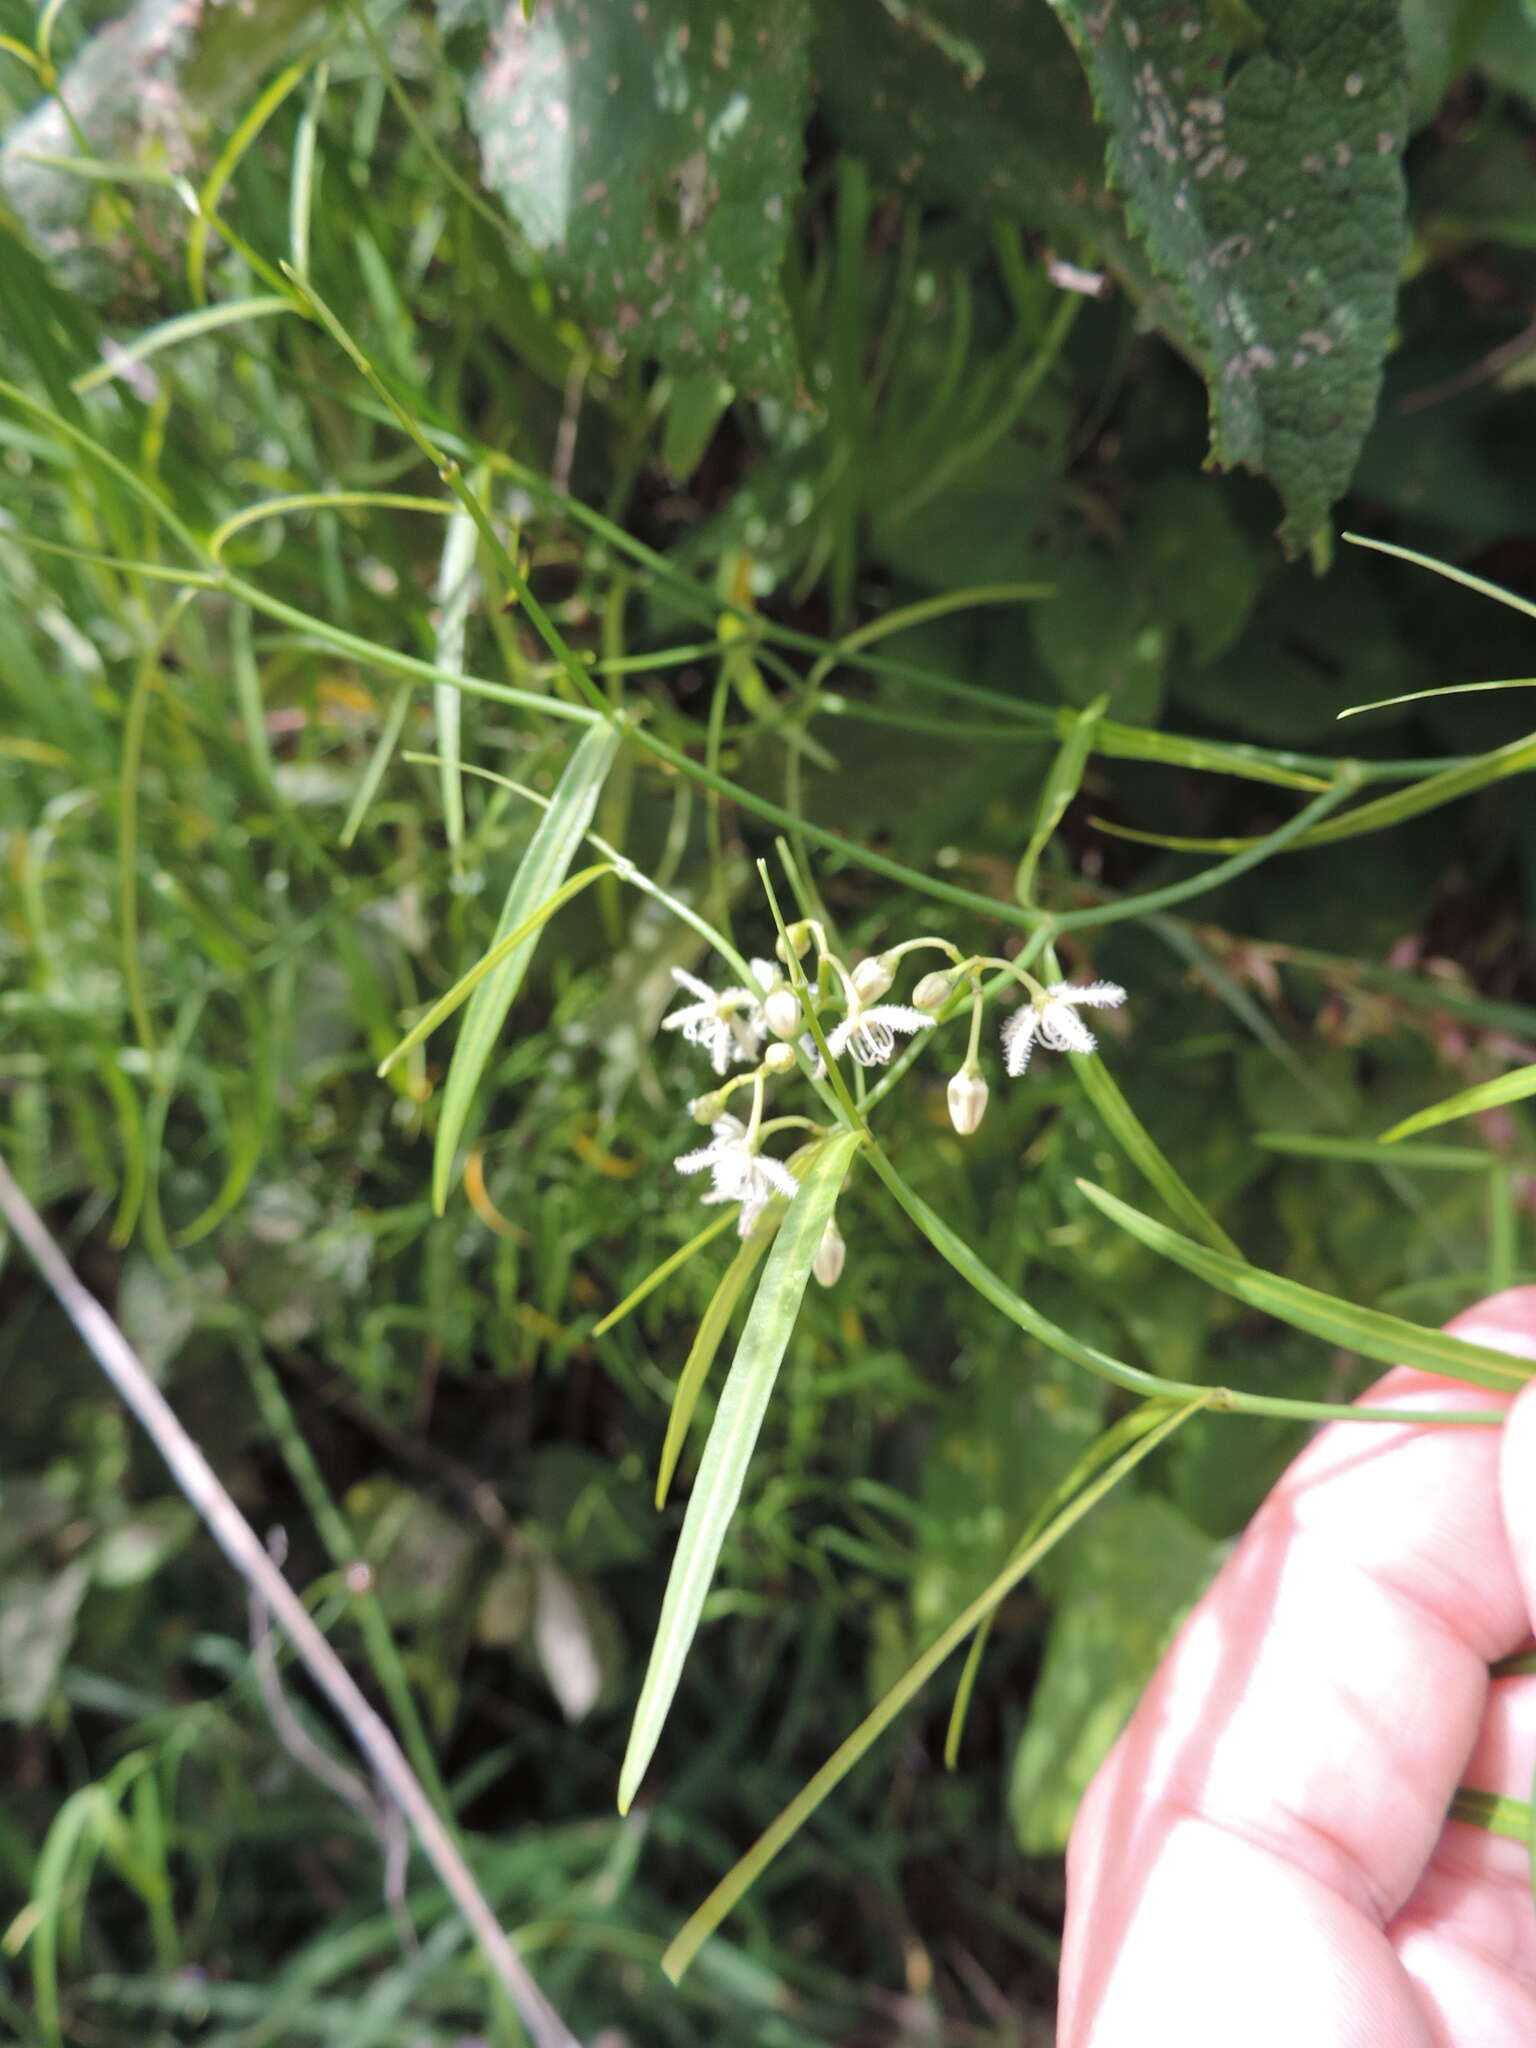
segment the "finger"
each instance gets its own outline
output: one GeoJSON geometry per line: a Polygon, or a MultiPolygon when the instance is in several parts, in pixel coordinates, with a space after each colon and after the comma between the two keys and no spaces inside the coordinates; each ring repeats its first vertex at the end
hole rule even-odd
{"type": "MultiPolygon", "coordinates": [[[[1453,1820],[1447,1824],[1419,1886],[1387,1933],[1446,2042],[1510,2043],[1510,2048],[1536,2040],[1536,1914],[1532,1911],[1529,1851],[1526,1842],[1453,1820]]],[[[1523,1800],[1529,1797],[1532,1761],[1536,1754],[1536,1676],[1519,1676],[1493,1682],[1483,1725],[1462,1776],[1465,1785],[1523,1800]]]]}
{"type": "MultiPolygon", "coordinates": [[[[1070,1852],[1061,2039],[1064,2045],[1142,2040],[1147,2011],[1178,2010],[1183,2042],[1229,2041],[1237,2012],[1260,2011],[1263,2030],[1244,2039],[1344,2039],[1330,2031],[1341,1987],[1367,2015],[1364,2039],[1416,2042],[1413,1994],[1381,1929],[1406,1901],[1430,1854],[1483,1715],[1488,1662],[1515,1647],[1530,1622],[1504,1534],[1497,1497],[1498,1431],[1405,1423],[1338,1425],[1323,1432],[1285,1475],[1185,1628],[1085,1802],[1070,1852]],[[1310,1978],[1294,1960],[1315,1945],[1324,1974],[1310,1978]],[[1192,2016],[1187,1993],[1209,1982],[1212,1994],[1192,2016]]],[[[1455,1404],[1465,1390],[1418,1373],[1395,1371],[1366,1398],[1405,1410],[1455,1404]]],[[[1465,1333],[1536,1356],[1536,1289],[1506,1308],[1465,1333]]]]}

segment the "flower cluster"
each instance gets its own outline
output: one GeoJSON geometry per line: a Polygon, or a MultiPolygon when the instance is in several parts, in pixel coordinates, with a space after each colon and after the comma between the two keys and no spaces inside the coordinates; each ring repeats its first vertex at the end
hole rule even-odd
{"type": "MultiPolygon", "coordinates": [[[[851,1059],[860,1070],[886,1066],[904,1039],[914,1039],[969,1003],[970,1037],[966,1059],[947,1084],[948,1108],[956,1132],[970,1136],[981,1122],[990,1094],[979,1059],[981,1023],[989,994],[983,976],[1000,969],[1022,988],[1026,998],[1004,1019],[1001,1034],[1004,1069],[1012,1077],[1025,1073],[1034,1047],[1091,1054],[1098,1043],[1078,1012],[1116,1008],[1125,1001],[1125,990],[1107,981],[1041,984],[1013,961],[964,954],[946,939],[924,935],[847,966],[832,949],[819,922],[805,919],[778,942],[779,960],[752,959],[744,981],[717,990],[680,968],[671,971],[688,1000],[661,1021],[706,1052],[721,1084],[689,1105],[696,1122],[710,1126],[710,1142],[677,1158],[680,1173],[710,1176],[704,1202],[738,1204],[738,1230],[743,1239],[754,1232],[773,1198],[792,1200],[799,1186],[793,1164],[764,1150],[766,1139],[791,1129],[822,1136],[825,1127],[802,1115],[766,1116],[769,1082],[798,1070],[826,1096],[826,1063],[851,1059]],[[927,948],[943,952],[950,964],[917,980],[910,1003],[885,1002],[905,955],[927,948]],[[746,1118],[726,1108],[731,1096],[748,1087],[752,1093],[746,1118]]],[[[844,1245],[834,1220],[829,1222],[812,1270],[829,1286],[842,1270],[844,1245]]]]}

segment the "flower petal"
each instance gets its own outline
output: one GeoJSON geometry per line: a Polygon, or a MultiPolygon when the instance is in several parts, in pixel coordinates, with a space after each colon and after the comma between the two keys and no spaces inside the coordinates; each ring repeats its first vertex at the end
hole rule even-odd
{"type": "Polygon", "coordinates": [[[1042,1042],[1053,1049],[1084,1053],[1093,1052],[1097,1042],[1093,1034],[1078,1016],[1068,1000],[1058,998],[1048,1001],[1040,1013],[1039,1031],[1042,1042]]]}
{"type": "Polygon", "coordinates": [[[1040,1014],[1031,1001],[1017,1008],[1002,1026],[1001,1041],[1005,1058],[1005,1069],[1010,1076],[1017,1077],[1025,1072],[1040,1023],[1040,1014]]]}

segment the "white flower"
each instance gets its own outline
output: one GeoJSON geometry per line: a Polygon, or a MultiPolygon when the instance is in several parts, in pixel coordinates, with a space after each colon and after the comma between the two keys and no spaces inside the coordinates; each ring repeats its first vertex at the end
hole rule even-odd
{"type": "Polygon", "coordinates": [[[1126,1000],[1126,991],[1116,984],[1100,981],[1076,988],[1066,983],[1051,984],[1041,996],[1021,1005],[1003,1024],[1002,1037],[1006,1070],[1011,1077],[1024,1074],[1036,1039],[1051,1049],[1091,1053],[1098,1042],[1075,1012],[1079,1007],[1116,1008],[1126,1000]]]}
{"type": "Polygon", "coordinates": [[[781,1161],[760,1152],[749,1140],[747,1126],[738,1118],[727,1113],[714,1122],[709,1145],[679,1157],[674,1164],[683,1175],[709,1171],[712,1186],[702,1199],[706,1203],[740,1202],[738,1230],[743,1239],[749,1235],[774,1194],[791,1200],[798,1191],[799,1181],[781,1161]]]}
{"type": "Polygon", "coordinates": [[[894,1053],[897,1033],[909,1035],[932,1026],[935,1019],[905,1005],[877,1005],[856,1008],[828,1035],[828,1048],[834,1059],[849,1051],[860,1065],[867,1067],[886,1063],[894,1053]]]}
{"type": "Polygon", "coordinates": [[[733,1060],[752,1060],[767,1032],[762,997],[777,976],[772,962],[753,960],[750,964],[756,988],[733,987],[718,992],[680,967],[671,969],[675,982],[697,1000],[661,1020],[663,1029],[680,1029],[687,1041],[708,1049],[715,1074],[724,1074],[733,1060]]]}

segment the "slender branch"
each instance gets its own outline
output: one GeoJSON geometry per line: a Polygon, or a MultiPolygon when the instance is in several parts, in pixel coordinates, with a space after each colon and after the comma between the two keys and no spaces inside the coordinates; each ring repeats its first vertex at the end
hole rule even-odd
{"type": "Polygon", "coordinates": [[[578,2042],[531,1977],[395,1739],[282,1574],[110,1316],[78,1280],[50,1233],[0,1158],[0,1213],[33,1260],[96,1360],[149,1435],[174,1478],[232,1564],[269,1611],[312,1678],[329,1699],[384,1788],[406,1816],[422,1850],[472,1930],[487,1965],[516,2008],[534,2048],[579,2048],[578,2042]]]}

